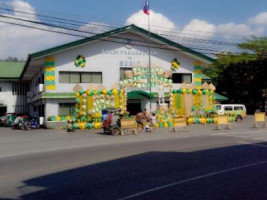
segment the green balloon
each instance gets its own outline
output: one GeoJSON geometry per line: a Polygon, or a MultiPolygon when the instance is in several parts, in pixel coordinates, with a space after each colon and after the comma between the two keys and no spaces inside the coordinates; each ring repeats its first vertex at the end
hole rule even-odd
{"type": "Polygon", "coordinates": [[[83,90],[79,90],[80,95],[81,95],[85,92],[83,90]]]}
{"type": "Polygon", "coordinates": [[[61,121],[66,121],[66,116],[61,116],[61,121]]]}
{"type": "Polygon", "coordinates": [[[74,129],[78,129],[78,127],[79,127],[77,123],[74,123],[73,126],[74,129]]]}
{"type": "Polygon", "coordinates": [[[74,113],[76,113],[80,112],[79,111],[78,107],[77,109],[76,107],[74,111],[76,112],[74,113]]]}
{"type": "Polygon", "coordinates": [[[87,129],[92,129],[93,126],[92,123],[87,123],[86,126],[87,129]]]}
{"type": "Polygon", "coordinates": [[[197,94],[197,90],[195,89],[193,89],[192,94],[195,94],[193,95],[197,94]]]}
{"type": "Polygon", "coordinates": [[[90,91],[90,96],[94,96],[94,91],[90,91]]]}
{"type": "Polygon", "coordinates": [[[77,98],[75,99],[76,103],[79,103],[81,101],[79,100],[81,99],[77,98]]]}

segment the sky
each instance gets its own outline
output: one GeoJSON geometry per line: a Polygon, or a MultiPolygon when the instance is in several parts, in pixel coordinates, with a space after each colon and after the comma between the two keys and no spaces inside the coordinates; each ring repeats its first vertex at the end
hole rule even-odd
{"type": "MultiPolygon", "coordinates": [[[[232,45],[217,45],[209,43],[200,43],[199,40],[236,43],[241,41],[251,35],[262,36],[267,36],[267,1],[263,0],[177,0],[149,0],[150,10],[151,31],[195,49],[195,50],[208,49],[219,51],[235,51],[232,45]]],[[[12,17],[22,17],[40,22],[44,20],[35,14],[45,15],[84,22],[77,29],[90,31],[97,33],[107,30],[102,27],[119,27],[133,23],[147,29],[147,17],[142,11],[145,0],[40,0],[0,0],[0,8],[8,8],[32,13],[33,15],[24,16],[20,13],[14,12],[7,12],[0,9],[0,15],[12,17]]],[[[76,37],[30,29],[1,22],[6,20],[10,22],[16,22],[0,16],[0,59],[3,59],[9,56],[17,57],[25,60],[28,54],[71,41],[80,39],[76,37]]],[[[40,26],[47,29],[56,30],[55,28],[40,26]]],[[[20,23],[27,24],[25,21],[20,23]]]]}

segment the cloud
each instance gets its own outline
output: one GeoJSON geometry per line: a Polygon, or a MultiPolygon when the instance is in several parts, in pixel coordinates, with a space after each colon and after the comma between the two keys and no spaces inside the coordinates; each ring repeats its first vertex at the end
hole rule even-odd
{"type": "Polygon", "coordinates": [[[251,24],[263,26],[266,26],[267,24],[267,12],[263,12],[261,13],[260,13],[254,17],[251,18],[247,21],[251,24]]]}
{"type": "Polygon", "coordinates": [[[238,24],[232,23],[228,23],[226,24],[221,24],[216,27],[216,32],[220,34],[223,34],[225,38],[228,38],[236,36],[246,36],[255,35],[259,35],[263,34],[264,30],[263,28],[255,28],[253,29],[249,26],[245,24],[238,24]]]}
{"type": "MultiPolygon", "coordinates": [[[[4,59],[9,56],[16,57],[20,59],[26,59],[28,54],[58,45],[72,40],[77,39],[77,37],[70,36],[59,34],[33,29],[23,27],[0,22],[0,45],[1,43],[0,50],[0,59],[4,59]]],[[[21,1],[12,1],[9,5],[15,10],[19,11],[23,11],[33,13],[33,15],[28,15],[17,12],[16,11],[12,14],[6,15],[7,16],[25,18],[32,20],[39,21],[35,14],[35,10],[29,3],[21,1]]],[[[26,25],[30,23],[8,19],[1,18],[1,20],[9,22],[13,22],[26,25]]],[[[57,30],[57,29],[41,25],[31,24],[31,26],[40,27],[51,30],[57,30]]]]}
{"type": "Polygon", "coordinates": [[[9,3],[10,7],[11,5],[15,11],[14,10],[14,15],[17,16],[21,16],[33,19],[37,19],[36,15],[34,14],[36,13],[34,8],[27,2],[16,0],[9,3]],[[19,12],[17,11],[23,11],[28,13],[32,13],[34,15],[31,15],[19,12]]]}
{"type": "MultiPolygon", "coordinates": [[[[150,24],[151,30],[152,32],[160,34],[161,33],[166,34],[166,33],[174,31],[177,28],[175,24],[165,16],[160,13],[155,12],[152,10],[150,10],[150,24]]],[[[136,13],[132,14],[126,21],[126,23],[127,25],[132,24],[134,24],[145,29],[148,29],[148,19],[146,14],[144,14],[142,10],[141,10],[136,13]]]]}
{"type": "Polygon", "coordinates": [[[198,19],[193,19],[186,25],[185,26],[182,30],[180,34],[180,36],[191,38],[202,39],[206,39],[211,38],[214,36],[216,28],[213,24],[211,24],[206,21],[198,19]]]}

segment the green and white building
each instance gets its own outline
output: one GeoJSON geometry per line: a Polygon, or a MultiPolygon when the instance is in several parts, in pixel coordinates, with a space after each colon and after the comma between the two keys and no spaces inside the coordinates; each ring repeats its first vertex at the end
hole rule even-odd
{"type": "MultiPolygon", "coordinates": [[[[7,112],[16,112],[8,107],[12,106],[22,109],[17,111],[26,112],[32,115],[36,114],[45,118],[50,116],[65,115],[72,111],[75,103],[75,95],[74,88],[78,83],[85,91],[90,85],[94,84],[96,88],[101,85],[108,89],[114,84],[118,84],[120,80],[124,80],[124,70],[130,70],[135,66],[139,66],[148,67],[149,61],[149,53],[150,51],[151,64],[152,68],[157,66],[170,71],[173,58],[180,62],[179,69],[173,72],[172,80],[174,89],[179,89],[182,83],[194,84],[194,62],[199,62],[204,66],[209,65],[214,59],[153,33],[150,34],[145,30],[134,25],[130,25],[124,27],[83,39],[31,54],[30,53],[23,68],[17,67],[18,69],[16,77],[4,77],[0,67],[0,87],[5,88],[8,83],[9,93],[12,89],[12,83],[18,81],[24,85],[27,91],[23,93],[22,101],[15,100],[16,104],[9,105],[9,100],[4,100],[2,90],[0,94],[0,105],[7,105],[7,112]],[[74,65],[77,58],[81,61],[78,65],[74,65]],[[13,82],[12,78],[15,78],[13,82]]],[[[132,88],[128,94],[128,107],[132,113],[145,108],[149,109],[149,101],[150,95],[147,89],[138,89],[132,88]]],[[[152,110],[157,108],[157,88],[152,88],[152,110]]],[[[168,91],[165,91],[166,102],[168,100],[168,91]]]]}

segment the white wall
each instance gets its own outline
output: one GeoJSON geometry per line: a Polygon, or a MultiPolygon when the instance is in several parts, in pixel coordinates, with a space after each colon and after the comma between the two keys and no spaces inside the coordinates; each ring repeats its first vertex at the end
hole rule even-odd
{"type": "MultiPolygon", "coordinates": [[[[120,67],[131,67],[135,64],[134,63],[143,66],[148,66],[148,48],[146,47],[134,46],[133,44],[132,48],[126,48],[129,47],[123,44],[102,41],[98,41],[93,43],[88,44],[59,53],[55,54],[56,80],[57,90],[48,92],[73,92],[73,89],[76,84],[59,84],[59,71],[73,71],[80,72],[78,71],[93,72],[102,72],[102,76],[103,84],[107,89],[110,89],[111,85],[119,82],[120,71],[120,67]],[[78,67],[78,69],[74,64],[74,59],[79,55],[83,55],[86,59],[86,66],[83,68],[78,67]],[[129,62],[133,64],[129,66],[129,62]]],[[[176,72],[183,73],[193,73],[195,60],[186,56],[181,54],[181,52],[168,50],[151,48],[151,60],[152,66],[158,66],[162,67],[166,70],[171,70],[171,61],[176,57],[181,64],[179,70],[176,72]]],[[[137,40],[141,40],[143,39],[132,35],[130,39],[137,40]]],[[[88,84],[80,84],[83,88],[87,90],[88,84]]],[[[175,84],[174,88],[179,88],[180,84],[175,84]]],[[[155,87],[152,91],[156,91],[155,87]]]]}
{"type": "Polygon", "coordinates": [[[12,95],[12,83],[7,81],[6,82],[2,81],[0,83],[0,87],[2,88],[2,92],[0,92],[0,102],[7,106],[7,112],[15,112],[15,108],[17,99],[17,97],[16,95],[12,95]]]}

